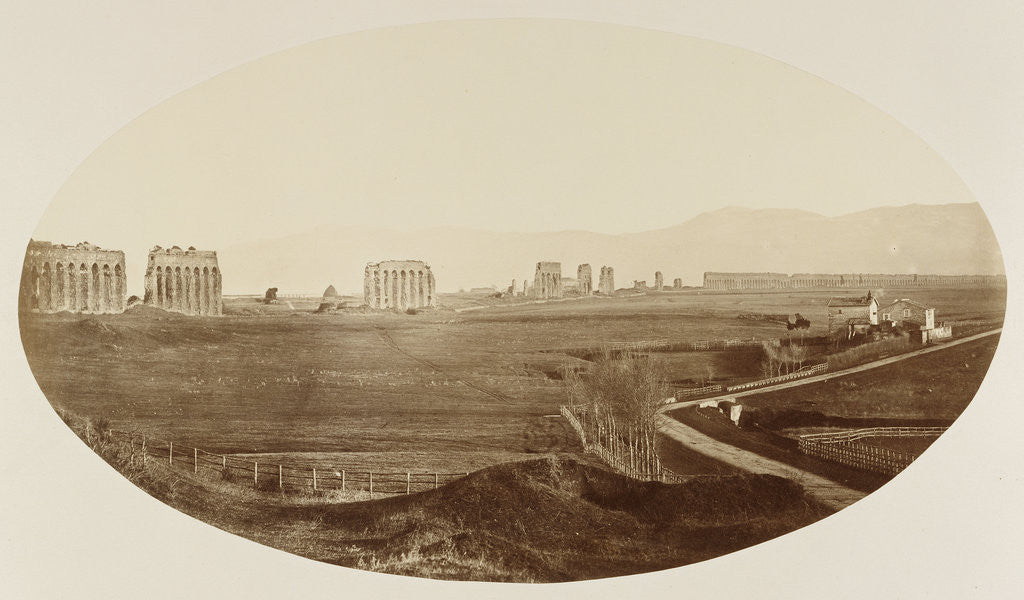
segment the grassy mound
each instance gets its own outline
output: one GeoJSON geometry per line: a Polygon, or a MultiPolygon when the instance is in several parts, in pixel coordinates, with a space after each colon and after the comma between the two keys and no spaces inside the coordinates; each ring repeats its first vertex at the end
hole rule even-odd
{"type": "Polygon", "coordinates": [[[551,582],[607,577],[663,569],[704,560],[764,541],[806,525],[830,513],[808,498],[796,482],[772,476],[748,475],[697,477],[680,484],[641,482],[571,460],[550,457],[493,466],[431,491],[370,501],[346,502],[339,496],[258,492],[240,484],[194,477],[187,471],[172,470],[161,461],[129,465],[125,448],[101,434],[102,424],[69,420],[71,427],[113,466],[157,498],[182,511],[225,530],[286,551],[333,564],[397,574],[444,579],[551,582]]]}

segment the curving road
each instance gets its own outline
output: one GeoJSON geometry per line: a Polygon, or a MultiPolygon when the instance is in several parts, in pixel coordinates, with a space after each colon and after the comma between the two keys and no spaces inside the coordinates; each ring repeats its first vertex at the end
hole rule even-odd
{"type": "Polygon", "coordinates": [[[714,439],[664,414],[668,410],[697,405],[703,402],[721,400],[733,400],[739,397],[801,386],[868,370],[997,334],[1002,331],[998,329],[947,342],[939,346],[934,346],[838,371],[740,392],[713,397],[664,405],[657,416],[657,425],[660,432],[688,448],[738,468],[755,473],[775,475],[792,479],[803,485],[807,492],[825,505],[838,510],[855,502],[866,495],[823,477],[714,439]]]}

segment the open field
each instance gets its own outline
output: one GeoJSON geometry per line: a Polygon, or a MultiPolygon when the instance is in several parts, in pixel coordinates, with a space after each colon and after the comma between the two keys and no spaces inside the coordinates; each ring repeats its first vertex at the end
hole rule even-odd
{"type": "MultiPolygon", "coordinates": [[[[243,308],[260,305],[251,298],[228,299],[224,317],[187,317],[140,306],[120,315],[25,315],[22,321],[23,340],[30,365],[46,397],[53,403],[88,417],[108,419],[112,427],[137,430],[216,453],[263,455],[276,460],[287,454],[344,468],[348,462],[388,469],[461,472],[544,454],[579,455],[580,444],[556,415],[564,399],[560,368],[587,363],[568,353],[614,342],[666,341],[680,343],[711,339],[765,339],[786,335],[784,325],[736,318],[743,312],[803,313],[819,328],[829,291],[752,294],[704,294],[691,290],[545,303],[500,303],[481,310],[455,312],[442,294],[442,307],[412,315],[351,310],[321,315],[311,314],[312,301],[293,310],[280,302],[259,315],[240,315],[243,308]]],[[[675,384],[688,384],[709,376],[728,383],[758,376],[757,353],[732,350],[717,352],[658,352],[675,384]]],[[[985,290],[969,293],[953,290],[915,290],[902,295],[933,301],[940,321],[946,312],[960,316],[1001,314],[1002,293],[985,290]]],[[[943,417],[955,417],[974,393],[988,359],[973,362],[974,379],[933,382],[933,391],[950,385],[953,400],[945,400],[943,417]]],[[[684,468],[677,456],[675,471],[686,473],[726,471],[692,456],[693,468],[684,468]]],[[[847,402],[849,415],[870,405],[868,396],[847,402]]],[[[912,395],[917,415],[936,406],[912,395]]]]}

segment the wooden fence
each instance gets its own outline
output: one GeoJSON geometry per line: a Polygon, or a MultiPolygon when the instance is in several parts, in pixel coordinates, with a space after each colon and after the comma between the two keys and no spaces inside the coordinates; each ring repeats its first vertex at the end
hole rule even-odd
{"type": "Polygon", "coordinates": [[[263,490],[296,490],[358,492],[367,492],[369,496],[407,494],[437,488],[441,485],[469,475],[468,472],[453,473],[391,472],[346,469],[323,464],[291,463],[215,453],[140,434],[109,429],[109,435],[127,446],[131,462],[140,461],[143,466],[150,461],[161,461],[169,467],[190,470],[196,475],[215,474],[226,480],[251,486],[263,490]]]}
{"type": "Polygon", "coordinates": [[[856,440],[872,437],[902,437],[937,436],[946,431],[946,427],[878,427],[846,431],[801,435],[798,443],[800,452],[853,467],[892,475],[896,475],[916,459],[915,455],[863,444],[856,443],[856,440]]]}
{"type": "Polygon", "coordinates": [[[720,384],[715,384],[697,388],[678,388],[675,393],[675,400],[679,400],[685,398],[691,398],[712,393],[720,393],[725,391],[725,386],[720,384]]]}
{"type": "Polygon", "coordinates": [[[798,379],[822,373],[828,370],[828,363],[821,363],[816,365],[805,367],[799,370],[785,375],[768,378],[728,387],[726,391],[731,392],[741,391],[775,384],[798,379]]]}

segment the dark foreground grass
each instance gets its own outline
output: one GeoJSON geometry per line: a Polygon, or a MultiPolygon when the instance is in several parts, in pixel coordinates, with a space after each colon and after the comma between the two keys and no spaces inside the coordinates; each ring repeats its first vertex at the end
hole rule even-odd
{"type": "Polygon", "coordinates": [[[145,466],[130,458],[126,447],[102,432],[103,424],[66,416],[65,421],[105,460],[157,499],[222,529],[292,553],[333,564],[397,574],[444,579],[529,582],[555,582],[616,576],[669,568],[704,560],[776,537],[825,517],[831,512],[807,497],[799,484],[778,477],[754,475],[696,477],[679,484],[640,482],[571,460],[550,457],[493,466],[431,491],[366,502],[339,502],[330,495],[261,492],[214,478],[202,478],[167,466],[161,461],[149,461],[145,466]]]}

